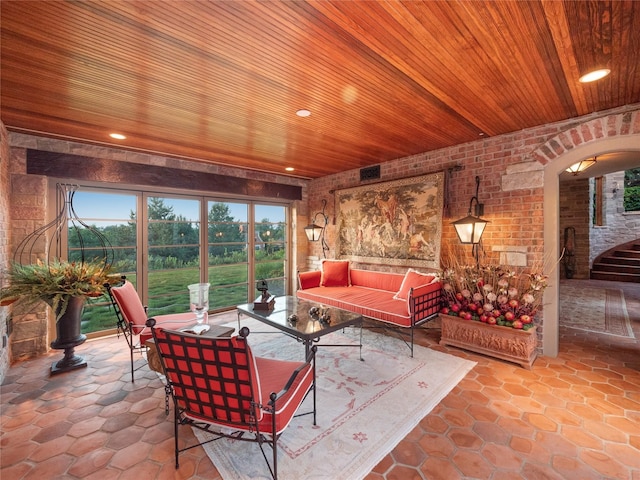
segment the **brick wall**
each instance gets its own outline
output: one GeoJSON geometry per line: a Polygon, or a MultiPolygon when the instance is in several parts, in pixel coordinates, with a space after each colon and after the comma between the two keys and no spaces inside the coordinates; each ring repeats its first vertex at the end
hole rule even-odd
{"type": "MultiPolygon", "coordinates": [[[[524,264],[530,267],[553,266],[556,261],[543,259],[543,173],[544,165],[554,161],[568,151],[588,143],[611,137],[640,133],[640,115],[639,104],[620,108],[520,131],[382,163],[380,181],[388,181],[451,169],[446,188],[442,235],[442,259],[452,250],[458,255],[465,255],[472,262],[470,246],[461,248],[451,222],[466,216],[471,198],[475,192],[475,177],[479,175],[481,182],[478,197],[485,206],[484,219],[490,221],[483,236],[482,262],[500,262],[500,252],[511,251],[524,252],[524,264]]],[[[350,170],[338,174],[316,179],[309,186],[310,212],[320,211],[322,199],[326,199],[330,220],[326,235],[331,249],[328,256],[335,257],[335,190],[364,185],[359,179],[359,170],[350,170]]],[[[310,256],[321,257],[320,245],[313,243],[310,247],[310,256]]],[[[389,270],[403,271],[403,268],[384,267],[389,270]]]]}
{"type": "MultiPolygon", "coordinates": [[[[441,258],[445,258],[449,252],[465,257],[468,264],[474,263],[470,246],[461,246],[451,223],[467,214],[470,199],[475,194],[475,176],[480,176],[479,201],[485,205],[483,218],[490,221],[483,236],[483,250],[480,262],[500,263],[502,252],[517,252],[522,265],[535,269],[544,267],[546,273],[556,268],[556,259],[544,259],[544,166],[555,161],[571,150],[605,139],[633,134],[640,134],[640,105],[636,104],[551,124],[382,163],[380,181],[387,181],[451,169],[445,194],[446,206],[443,217],[441,258]]],[[[351,170],[312,181],[309,186],[310,212],[320,211],[322,198],[327,200],[330,219],[327,235],[331,257],[335,256],[335,190],[364,185],[359,179],[359,170],[351,170]]],[[[309,255],[320,256],[321,252],[318,245],[312,244],[309,255]]],[[[540,316],[539,339],[544,335],[542,314],[540,316]]],[[[406,268],[384,266],[386,270],[404,271],[406,268]]],[[[381,268],[367,265],[362,268],[381,268]]]]}
{"type": "MultiPolygon", "coordinates": [[[[574,252],[575,270],[572,278],[579,279],[589,279],[589,252],[590,248],[589,231],[591,206],[590,197],[590,184],[589,177],[560,182],[560,194],[559,243],[561,250],[565,245],[565,229],[574,228],[575,236],[573,248],[574,252]]],[[[566,278],[564,263],[560,271],[560,278],[566,278]]],[[[567,239],[571,242],[571,238],[567,239]]]]}

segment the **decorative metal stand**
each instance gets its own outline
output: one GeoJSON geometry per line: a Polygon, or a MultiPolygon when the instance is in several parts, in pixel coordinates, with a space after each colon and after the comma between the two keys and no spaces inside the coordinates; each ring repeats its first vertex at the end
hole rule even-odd
{"type": "MultiPolygon", "coordinates": [[[[104,261],[104,271],[114,262],[114,251],[108,239],[98,230],[82,221],[74,210],[73,199],[78,186],[67,184],[57,184],[56,204],[58,213],[53,221],[37,229],[22,240],[14,254],[14,263],[28,264],[40,261],[50,266],[52,259],[61,259],[65,253],[69,261],[85,264],[90,260],[104,261]],[[80,248],[68,252],[66,244],[71,237],[80,248]],[[91,258],[87,258],[89,249],[86,245],[91,237],[91,252],[95,253],[91,258]]],[[[81,319],[86,297],[69,297],[64,314],[60,316],[59,311],[55,311],[57,338],[50,343],[51,348],[64,350],[64,358],[52,365],[51,374],[55,374],[88,366],[83,358],[74,354],[74,348],[85,342],[86,336],[80,333],[81,319]]]]}

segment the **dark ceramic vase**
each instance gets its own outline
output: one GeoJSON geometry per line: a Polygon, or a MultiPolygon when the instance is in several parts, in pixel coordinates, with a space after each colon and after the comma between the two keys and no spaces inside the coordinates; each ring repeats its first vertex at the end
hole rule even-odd
{"type": "MultiPolygon", "coordinates": [[[[83,357],[75,355],[74,350],[76,346],[80,345],[86,341],[86,336],[81,333],[81,319],[85,301],[85,297],[69,297],[65,311],[56,322],[56,330],[57,338],[51,344],[51,348],[55,349],[64,350],[64,358],[53,364],[51,368],[51,373],[56,374],[80,368],[86,367],[87,364],[83,357]]],[[[59,308],[56,312],[56,319],[58,316],[59,308]]]]}

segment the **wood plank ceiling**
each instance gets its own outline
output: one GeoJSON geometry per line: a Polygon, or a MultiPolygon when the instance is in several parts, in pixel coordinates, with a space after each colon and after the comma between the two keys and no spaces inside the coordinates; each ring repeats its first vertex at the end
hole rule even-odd
{"type": "Polygon", "coordinates": [[[111,145],[276,173],[313,178],[509,132],[640,101],[640,2],[632,1],[349,1],[47,1],[1,1],[1,119],[9,130],[111,145]],[[613,73],[592,85],[578,83],[579,75],[598,64],[607,64],[613,73]],[[107,137],[113,131],[128,136],[121,143],[107,137]],[[294,115],[301,107],[312,112],[306,119],[294,115]]]}

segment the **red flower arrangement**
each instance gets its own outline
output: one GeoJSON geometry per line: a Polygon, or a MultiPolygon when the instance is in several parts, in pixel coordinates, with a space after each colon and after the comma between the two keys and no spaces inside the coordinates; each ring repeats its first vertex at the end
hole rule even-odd
{"type": "Polygon", "coordinates": [[[526,330],[533,328],[535,317],[542,303],[543,292],[547,285],[547,276],[539,273],[517,272],[501,266],[483,266],[479,267],[465,266],[445,269],[443,276],[443,305],[441,313],[460,317],[462,319],[526,330]]]}

